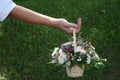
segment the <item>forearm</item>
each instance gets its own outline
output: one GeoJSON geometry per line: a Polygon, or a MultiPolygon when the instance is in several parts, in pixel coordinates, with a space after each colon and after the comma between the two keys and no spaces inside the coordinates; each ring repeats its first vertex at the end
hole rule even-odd
{"type": "Polygon", "coordinates": [[[38,13],[26,8],[16,5],[15,7],[10,14],[9,17],[23,21],[29,23],[35,24],[39,24],[51,26],[56,26],[57,19],[43,15],[38,13]]]}
{"type": "Polygon", "coordinates": [[[72,32],[73,29],[71,28],[76,28],[77,32],[77,34],[80,30],[81,22],[81,18],[78,19],[78,23],[76,24],[68,22],[66,19],[61,19],[63,18],[59,19],[54,18],[44,15],[43,15],[39,13],[33,11],[29,9],[16,5],[13,9],[9,15],[9,17],[23,21],[28,23],[35,24],[41,24],[39,25],[43,24],[41,25],[53,26],[58,28],[62,30],[67,32],[68,33],[72,33],[73,31],[72,32]]]}

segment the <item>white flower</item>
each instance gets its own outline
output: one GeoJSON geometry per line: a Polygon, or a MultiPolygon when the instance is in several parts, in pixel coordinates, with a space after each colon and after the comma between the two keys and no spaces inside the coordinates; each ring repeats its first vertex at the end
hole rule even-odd
{"type": "Polygon", "coordinates": [[[72,44],[72,42],[67,42],[63,44],[61,45],[63,46],[67,46],[72,44]]]}
{"type": "Polygon", "coordinates": [[[95,52],[92,50],[90,50],[89,53],[92,54],[95,52]]]}
{"type": "Polygon", "coordinates": [[[76,52],[81,52],[82,54],[86,54],[86,51],[83,47],[79,46],[78,46],[76,50],[76,52]]]}
{"type": "Polygon", "coordinates": [[[90,64],[91,60],[90,62],[90,59],[87,59],[86,63],[89,64],[90,64]]]}
{"type": "Polygon", "coordinates": [[[69,60],[66,64],[66,66],[70,66],[71,64],[71,62],[69,60]]]}
{"type": "Polygon", "coordinates": [[[94,50],[95,50],[95,46],[94,48],[91,44],[91,48],[94,50]]]}
{"type": "Polygon", "coordinates": [[[87,54],[87,58],[90,59],[91,59],[91,58],[90,54],[87,54]]]}
{"type": "Polygon", "coordinates": [[[57,58],[58,54],[58,52],[59,48],[57,47],[55,48],[54,49],[54,50],[51,56],[53,57],[51,58],[57,58]]]}
{"type": "Polygon", "coordinates": [[[83,59],[78,59],[76,60],[80,62],[82,60],[83,59]]]}
{"type": "Polygon", "coordinates": [[[105,62],[107,62],[107,59],[104,59],[105,62]]]}
{"type": "Polygon", "coordinates": [[[97,53],[94,53],[93,56],[94,59],[99,59],[99,57],[97,53]]]}
{"type": "Polygon", "coordinates": [[[108,60],[106,59],[99,59],[102,61],[106,62],[108,60]]]}
{"type": "Polygon", "coordinates": [[[64,64],[67,60],[67,56],[62,50],[62,49],[59,50],[58,63],[60,64],[64,64]]]}
{"type": "Polygon", "coordinates": [[[103,63],[102,62],[98,62],[97,65],[103,65],[103,63]]]}
{"type": "Polygon", "coordinates": [[[82,59],[79,55],[79,59],[76,60],[79,61],[79,62],[83,60],[82,59]]]}
{"type": "Polygon", "coordinates": [[[57,63],[57,61],[58,60],[54,59],[50,62],[48,63],[57,63]]]}
{"type": "Polygon", "coordinates": [[[90,64],[91,60],[91,57],[88,53],[87,55],[87,59],[86,63],[89,64],[90,64]]]}

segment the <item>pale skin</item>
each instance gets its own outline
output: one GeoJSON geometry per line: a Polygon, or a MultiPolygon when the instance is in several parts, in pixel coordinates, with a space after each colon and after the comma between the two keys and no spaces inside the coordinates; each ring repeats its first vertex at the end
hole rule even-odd
{"type": "Polygon", "coordinates": [[[80,30],[81,26],[81,18],[78,19],[77,24],[69,22],[65,19],[61,18],[55,18],[51,17],[38,13],[31,10],[18,5],[15,6],[15,7],[11,12],[9,16],[11,18],[23,21],[29,23],[34,24],[45,25],[55,27],[60,29],[68,33],[72,33],[73,32],[73,28],[76,29],[77,34],[80,30]]]}

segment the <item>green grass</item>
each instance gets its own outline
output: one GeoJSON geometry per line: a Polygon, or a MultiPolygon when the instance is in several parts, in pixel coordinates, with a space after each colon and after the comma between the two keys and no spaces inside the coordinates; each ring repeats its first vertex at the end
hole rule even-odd
{"type": "MultiPolygon", "coordinates": [[[[81,31],[82,33],[82,37],[83,37],[91,42],[96,48],[96,50],[100,56],[101,56],[108,59],[108,61],[105,68],[101,70],[98,70],[94,69],[89,71],[85,71],[84,76],[79,80],[120,80],[120,49],[120,33],[119,35],[120,29],[120,4],[119,6],[120,0],[35,0],[13,0],[18,4],[24,6],[40,13],[50,16],[58,18],[60,17],[65,18],[69,21],[72,22],[76,23],[76,21],[78,17],[82,17],[82,27],[81,31]],[[105,10],[105,13],[100,11],[101,10],[105,10]]],[[[54,28],[46,27],[48,26],[43,26],[28,24],[23,22],[10,19],[6,19],[3,23],[0,23],[0,75],[6,75],[8,80],[75,80],[70,78],[66,77],[66,72],[64,67],[56,67],[47,64],[50,60],[50,54],[51,54],[50,50],[57,46],[60,46],[61,43],[68,41],[68,39],[72,36],[64,32],[54,28]]]]}

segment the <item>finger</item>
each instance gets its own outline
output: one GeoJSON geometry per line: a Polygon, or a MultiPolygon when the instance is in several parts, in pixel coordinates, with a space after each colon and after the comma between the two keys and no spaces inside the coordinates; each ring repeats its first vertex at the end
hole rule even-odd
{"type": "Polygon", "coordinates": [[[80,31],[81,27],[81,22],[82,24],[81,18],[78,19],[77,28],[77,33],[80,31]]]}
{"type": "Polygon", "coordinates": [[[76,29],[77,32],[78,25],[73,23],[69,23],[70,25],[68,27],[70,33],[74,32],[73,31],[73,29],[76,29]]]}
{"type": "Polygon", "coordinates": [[[71,31],[68,27],[61,27],[62,30],[68,33],[72,33],[72,29],[71,31]]]}
{"type": "Polygon", "coordinates": [[[77,24],[71,23],[69,23],[68,27],[75,28],[77,28],[77,24]]]}
{"type": "Polygon", "coordinates": [[[68,32],[66,33],[72,33],[74,28],[75,29],[76,29],[77,32],[78,25],[73,23],[68,23],[65,30],[68,32]]]}

